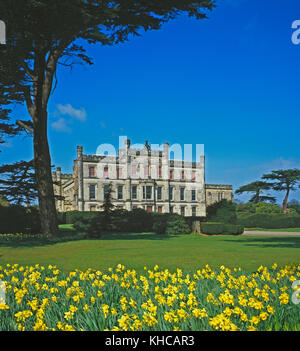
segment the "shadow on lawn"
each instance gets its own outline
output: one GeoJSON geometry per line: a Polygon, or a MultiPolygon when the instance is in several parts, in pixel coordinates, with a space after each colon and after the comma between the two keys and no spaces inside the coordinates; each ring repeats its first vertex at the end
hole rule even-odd
{"type": "Polygon", "coordinates": [[[49,238],[49,239],[37,236],[36,238],[24,239],[19,239],[13,238],[9,240],[0,240],[0,247],[22,248],[25,247],[34,247],[49,246],[61,243],[83,240],[164,240],[169,239],[176,236],[174,235],[160,235],[153,233],[106,233],[102,235],[99,239],[87,238],[83,235],[78,234],[74,230],[60,229],[60,237],[49,238]]]}
{"type": "Polygon", "coordinates": [[[289,236],[291,237],[249,237],[242,239],[233,240],[229,239],[226,239],[223,241],[236,243],[237,242],[245,245],[246,246],[252,246],[264,248],[300,248],[300,237],[293,237],[289,236]]]}
{"type": "Polygon", "coordinates": [[[99,239],[104,240],[164,240],[169,239],[176,236],[177,235],[161,235],[154,233],[106,233],[99,239]]]}

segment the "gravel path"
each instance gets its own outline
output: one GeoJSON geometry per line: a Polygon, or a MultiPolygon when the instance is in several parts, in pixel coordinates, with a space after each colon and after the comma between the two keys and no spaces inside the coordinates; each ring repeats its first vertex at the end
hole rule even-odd
{"type": "Polygon", "coordinates": [[[279,232],[261,231],[245,231],[243,235],[244,236],[300,236],[300,232],[279,232]]]}

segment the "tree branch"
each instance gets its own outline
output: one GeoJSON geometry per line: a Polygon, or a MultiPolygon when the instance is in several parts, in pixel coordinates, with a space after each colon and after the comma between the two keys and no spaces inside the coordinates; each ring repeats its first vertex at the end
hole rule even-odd
{"type": "Polygon", "coordinates": [[[25,62],[21,62],[23,63],[21,65],[25,72],[32,80],[33,81],[37,80],[36,79],[36,76],[34,74],[33,70],[32,70],[27,66],[25,62]]]}
{"type": "Polygon", "coordinates": [[[16,124],[21,127],[28,131],[32,134],[34,134],[34,130],[28,126],[23,122],[18,120],[17,122],[16,120],[16,124]]]}
{"type": "Polygon", "coordinates": [[[60,42],[60,44],[50,51],[46,64],[46,71],[45,78],[43,86],[43,104],[47,106],[52,90],[54,75],[55,74],[58,61],[61,56],[66,48],[74,41],[72,40],[64,40],[60,42]]]}
{"type": "Polygon", "coordinates": [[[23,90],[24,95],[26,103],[27,108],[30,115],[33,120],[34,117],[34,113],[35,107],[32,100],[30,92],[30,87],[28,86],[24,86],[22,90],[23,90]]]}

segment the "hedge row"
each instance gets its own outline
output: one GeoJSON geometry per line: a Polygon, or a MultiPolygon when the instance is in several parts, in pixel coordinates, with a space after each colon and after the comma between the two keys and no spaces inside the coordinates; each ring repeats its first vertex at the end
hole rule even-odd
{"type": "Polygon", "coordinates": [[[205,223],[201,223],[201,233],[211,235],[225,234],[232,235],[240,235],[244,233],[244,227],[241,225],[237,225],[221,223],[213,223],[207,222],[205,223]]]}
{"type": "Polygon", "coordinates": [[[20,206],[15,205],[7,207],[0,206],[0,234],[14,234],[18,233],[27,234],[37,234],[41,233],[41,226],[39,212],[37,208],[33,207],[27,208],[20,206]]]}
{"type": "Polygon", "coordinates": [[[283,214],[247,214],[242,213],[238,215],[237,224],[242,225],[247,228],[263,228],[268,229],[289,228],[296,228],[300,227],[300,216],[294,216],[283,214]]]}
{"type": "Polygon", "coordinates": [[[79,232],[86,233],[92,237],[99,237],[103,232],[128,233],[154,232],[158,234],[189,234],[191,231],[191,227],[184,217],[176,214],[170,214],[150,213],[141,209],[136,209],[132,211],[120,210],[113,211],[108,215],[103,212],[80,212],[74,213],[69,216],[69,220],[73,222],[74,226],[79,232]]]}

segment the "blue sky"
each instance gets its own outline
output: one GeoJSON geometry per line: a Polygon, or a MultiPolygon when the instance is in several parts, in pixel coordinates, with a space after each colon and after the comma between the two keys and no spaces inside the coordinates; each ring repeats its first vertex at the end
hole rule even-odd
{"type": "MultiPolygon", "coordinates": [[[[144,33],[141,37],[134,37],[129,42],[113,47],[90,46],[87,53],[94,58],[94,66],[76,66],[71,70],[60,68],[58,74],[58,85],[49,105],[49,138],[53,165],[62,167],[64,172],[71,172],[77,145],[83,145],[85,153],[95,153],[100,144],[109,143],[118,146],[119,136],[127,136],[135,143],[143,143],[147,140],[154,144],[161,144],[167,141],[171,144],[204,144],[206,157],[206,179],[208,183],[233,184],[234,188],[258,179],[265,173],[275,170],[289,168],[300,168],[300,110],[299,106],[300,96],[299,82],[300,78],[300,45],[292,44],[292,23],[300,18],[300,4],[298,0],[288,0],[284,2],[269,0],[219,0],[215,9],[209,15],[209,19],[197,21],[183,16],[163,26],[161,30],[144,33]]],[[[22,159],[28,160],[32,158],[32,140],[28,137],[11,138],[2,150],[0,163],[7,163],[22,159]]],[[[22,120],[27,118],[26,111],[21,107],[15,107],[14,115],[22,120]]],[[[300,199],[300,191],[291,194],[290,199],[300,199]]],[[[278,201],[282,200],[282,194],[278,195],[278,201]]]]}

